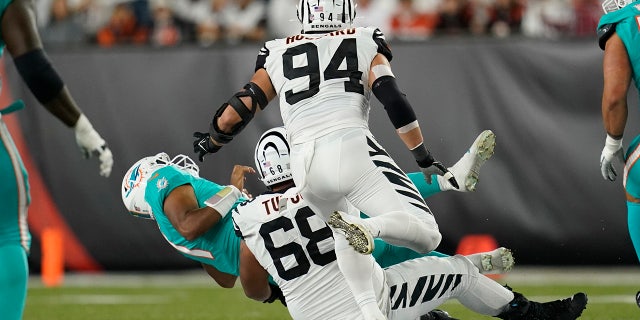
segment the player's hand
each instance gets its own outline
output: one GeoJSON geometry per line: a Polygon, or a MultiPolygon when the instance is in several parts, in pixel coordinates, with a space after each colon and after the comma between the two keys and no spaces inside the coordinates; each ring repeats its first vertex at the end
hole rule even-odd
{"type": "Polygon", "coordinates": [[[107,146],[105,141],[92,126],[91,124],[83,113],[78,120],[74,128],[76,141],[84,157],[87,158],[97,155],[100,162],[100,175],[106,177],[110,176],[113,164],[113,158],[111,150],[107,146]]]}
{"type": "Polygon", "coordinates": [[[600,160],[601,173],[604,179],[611,181],[615,181],[617,176],[617,172],[614,166],[614,162],[624,163],[623,147],[622,142],[622,138],[617,140],[607,135],[604,148],[603,149],[600,160]]]}
{"type": "Polygon", "coordinates": [[[194,152],[199,154],[198,155],[199,162],[203,162],[205,155],[209,153],[214,153],[221,149],[221,147],[213,143],[210,137],[210,133],[194,132],[193,137],[197,139],[193,142],[194,152]]]}
{"type": "Polygon", "coordinates": [[[230,180],[230,184],[234,186],[239,190],[248,195],[250,195],[244,187],[246,179],[246,174],[253,174],[256,172],[255,169],[249,166],[239,165],[234,165],[231,175],[230,180]]]}
{"type": "Polygon", "coordinates": [[[449,183],[457,189],[459,189],[459,186],[454,176],[441,162],[437,161],[429,154],[427,159],[422,162],[417,162],[424,176],[427,183],[431,184],[432,180],[431,176],[434,174],[442,176],[449,181],[449,183]]]}
{"type": "Polygon", "coordinates": [[[431,184],[432,180],[431,175],[436,174],[442,176],[449,181],[449,183],[457,189],[459,189],[459,185],[458,185],[457,181],[451,172],[441,163],[437,161],[434,161],[431,166],[424,168],[420,168],[424,176],[427,183],[431,184]]]}
{"type": "Polygon", "coordinates": [[[279,300],[285,307],[287,306],[285,298],[281,290],[278,286],[269,283],[269,287],[271,288],[271,293],[270,297],[263,301],[263,303],[272,303],[276,300],[279,300]]]}

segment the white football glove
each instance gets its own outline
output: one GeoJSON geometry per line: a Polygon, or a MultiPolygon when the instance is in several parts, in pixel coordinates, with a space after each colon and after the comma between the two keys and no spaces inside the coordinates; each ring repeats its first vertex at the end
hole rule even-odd
{"type": "Polygon", "coordinates": [[[624,163],[622,139],[617,140],[608,135],[607,136],[600,160],[601,174],[605,180],[615,181],[617,176],[617,172],[614,166],[614,160],[624,163]]]}
{"type": "Polygon", "coordinates": [[[84,114],[81,114],[74,128],[76,141],[85,158],[89,158],[95,154],[98,155],[100,162],[100,175],[106,177],[110,176],[113,164],[113,157],[111,152],[104,140],[93,127],[84,114]]]}

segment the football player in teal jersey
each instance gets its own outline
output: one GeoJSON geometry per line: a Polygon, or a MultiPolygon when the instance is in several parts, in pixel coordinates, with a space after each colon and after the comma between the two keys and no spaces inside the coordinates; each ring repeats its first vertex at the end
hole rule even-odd
{"type": "MultiPolygon", "coordinates": [[[[605,13],[601,18],[597,29],[599,45],[604,51],[603,62],[603,70],[604,82],[602,102],[602,116],[606,137],[605,144],[600,159],[601,173],[605,180],[615,181],[618,173],[613,165],[623,163],[623,185],[626,191],[628,230],[638,258],[640,259],[640,167],[635,165],[640,155],[640,135],[635,136],[625,154],[623,148],[623,137],[628,115],[627,95],[633,79],[636,89],[640,91],[640,43],[637,39],[640,35],[638,15],[640,17],[640,2],[629,0],[605,0],[602,5],[605,13]]],[[[640,308],[640,291],[636,296],[636,300],[640,308]]]]}
{"type": "MultiPolygon", "coordinates": [[[[0,55],[7,49],[22,79],[39,102],[58,119],[67,126],[74,129],[77,144],[86,157],[97,155],[100,161],[100,174],[106,177],[110,174],[113,162],[112,154],[105,142],[76,104],[64,83],[50,62],[43,48],[36,26],[34,4],[32,0],[0,0],[0,55]]],[[[22,320],[26,297],[28,278],[28,269],[27,256],[30,250],[31,238],[27,223],[27,209],[30,202],[29,187],[27,173],[17,149],[5,124],[1,119],[2,115],[21,109],[25,105],[19,100],[4,108],[0,107],[0,177],[0,262],[0,311],[4,320],[22,320]]]]}
{"type": "Polygon", "coordinates": [[[229,213],[237,204],[249,198],[242,193],[245,173],[254,172],[252,167],[235,165],[229,186],[221,185],[199,177],[199,167],[188,157],[180,154],[172,159],[165,153],[160,153],[154,156],[144,158],[135,163],[125,174],[121,191],[124,204],[131,214],[137,217],[155,220],[163,236],[175,249],[188,258],[201,262],[208,274],[221,286],[227,288],[233,287],[238,274],[239,240],[234,234],[229,213]]]}

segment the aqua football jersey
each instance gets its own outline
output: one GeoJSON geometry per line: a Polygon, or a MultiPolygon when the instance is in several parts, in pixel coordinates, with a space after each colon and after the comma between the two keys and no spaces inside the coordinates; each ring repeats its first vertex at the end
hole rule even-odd
{"type": "MultiPolygon", "coordinates": [[[[195,192],[200,207],[206,206],[203,202],[225,187],[208,180],[194,177],[173,166],[168,166],[155,171],[147,183],[145,199],[151,206],[155,219],[162,234],[172,246],[186,257],[212,266],[222,272],[234,275],[239,275],[239,256],[240,240],[235,234],[232,224],[231,213],[227,215],[213,227],[203,235],[191,241],[186,240],[173,226],[163,211],[163,203],[172,190],[179,186],[191,184],[195,192]]],[[[241,202],[245,201],[245,198],[239,198],[232,208],[232,210],[241,202]]]]}
{"type": "MultiPolygon", "coordinates": [[[[13,0],[0,0],[0,16],[1,18],[4,14],[4,10],[5,11],[7,7],[13,0]]],[[[1,36],[0,39],[0,56],[2,56],[2,54],[4,51],[5,43],[4,38],[3,40],[1,36]]],[[[1,31],[1,25],[0,28],[0,35],[2,34],[1,31]]]]}

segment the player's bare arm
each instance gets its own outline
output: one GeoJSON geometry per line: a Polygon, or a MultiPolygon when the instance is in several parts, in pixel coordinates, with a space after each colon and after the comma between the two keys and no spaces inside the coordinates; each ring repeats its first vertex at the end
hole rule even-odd
{"type": "Polygon", "coordinates": [[[192,186],[189,184],[177,187],[169,194],[164,203],[164,212],[174,227],[186,240],[191,241],[205,233],[212,227],[221,220],[222,216],[219,212],[212,208],[207,206],[200,208],[192,186]]]}
{"type": "Polygon", "coordinates": [[[226,273],[220,271],[214,267],[210,265],[202,263],[204,269],[211,278],[219,285],[224,288],[233,288],[235,284],[237,277],[233,275],[226,273]]]}
{"type": "Polygon", "coordinates": [[[249,298],[259,301],[265,301],[271,297],[271,290],[268,281],[268,272],[263,268],[249,249],[244,241],[241,241],[240,250],[240,279],[245,295],[249,298]]]}
{"type": "Polygon", "coordinates": [[[627,95],[631,80],[631,68],[628,55],[625,47],[622,41],[618,35],[614,33],[606,42],[603,64],[604,85],[602,103],[602,113],[605,130],[608,134],[614,138],[622,138],[627,120],[628,111],[627,104],[627,95]]]}
{"type": "Polygon", "coordinates": [[[248,195],[250,195],[248,191],[244,186],[246,179],[246,174],[253,174],[256,172],[254,168],[249,166],[239,165],[235,165],[232,171],[230,180],[230,184],[234,186],[239,190],[243,192],[248,195]]]}
{"type": "MultiPolygon", "coordinates": [[[[602,102],[601,109],[604,127],[607,134],[604,147],[600,159],[600,167],[603,178],[611,181],[615,181],[617,176],[616,163],[624,163],[623,149],[623,136],[628,114],[627,97],[628,89],[631,83],[631,76],[632,70],[626,48],[618,34],[605,31],[601,33],[601,45],[605,49],[603,60],[603,71],[604,81],[602,102]]],[[[616,29],[610,28],[604,30],[614,30],[616,29]]]]}

